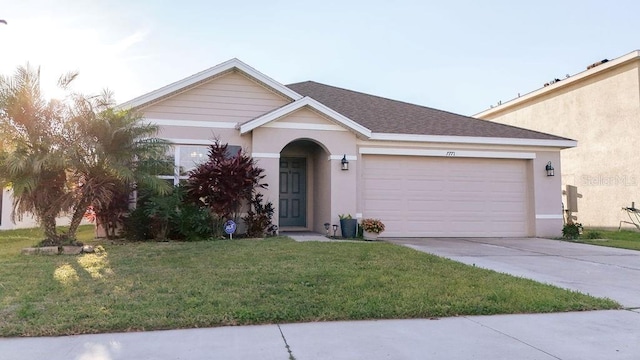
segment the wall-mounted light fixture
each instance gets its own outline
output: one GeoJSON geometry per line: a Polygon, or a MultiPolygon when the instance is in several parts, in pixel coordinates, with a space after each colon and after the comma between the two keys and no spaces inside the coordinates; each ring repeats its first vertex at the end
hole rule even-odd
{"type": "Polygon", "coordinates": [[[552,165],[551,161],[549,161],[546,166],[545,168],[546,170],[547,176],[554,176],[554,167],[552,165]]]}
{"type": "Polygon", "coordinates": [[[349,168],[349,163],[346,157],[346,155],[345,153],[341,161],[341,169],[344,170],[348,170],[349,168]]]}

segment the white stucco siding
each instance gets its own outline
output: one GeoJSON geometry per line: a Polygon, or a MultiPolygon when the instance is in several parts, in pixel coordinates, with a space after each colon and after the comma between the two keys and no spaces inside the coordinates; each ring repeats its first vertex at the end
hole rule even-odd
{"type": "Polygon", "coordinates": [[[166,99],[143,109],[146,118],[206,121],[213,121],[243,123],[286,104],[290,101],[286,98],[262,86],[238,72],[231,72],[204,83],[175,96],[166,99]]]}
{"type": "Polygon", "coordinates": [[[590,77],[556,88],[540,90],[543,94],[532,99],[511,105],[507,103],[501,107],[479,114],[481,118],[497,122],[554,134],[578,140],[578,147],[561,151],[562,163],[562,185],[575,185],[582,196],[578,201],[579,211],[575,214],[584,226],[616,228],[626,216],[620,208],[631,205],[632,200],[640,204],[640,167],[638,163],[637,145],[640,141],[638,130],[640,115],[640,88],[638,67],[640,59],[626,64],[599,72],[590,77]]]}

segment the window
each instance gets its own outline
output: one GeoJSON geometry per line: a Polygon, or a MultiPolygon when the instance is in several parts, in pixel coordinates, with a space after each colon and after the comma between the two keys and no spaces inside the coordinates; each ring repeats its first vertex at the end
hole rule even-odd
{"type": "MultiPolygon", "coordinates": [[[[175,172],[174,174],[163,174],[158,177],[172,181],[175,186],[187,179],[189,171],[195,169],[198,165],[207,161],[208,159],[209,147],[205,145],[197,145],[182,144],[178,145],[175,145],[169,150],[168,157],[174,160],[175,172]]],[[[231,157],[237,155],[241,148],[240,146],[232,145],[228,145],[226,157],[231,157]]]]}

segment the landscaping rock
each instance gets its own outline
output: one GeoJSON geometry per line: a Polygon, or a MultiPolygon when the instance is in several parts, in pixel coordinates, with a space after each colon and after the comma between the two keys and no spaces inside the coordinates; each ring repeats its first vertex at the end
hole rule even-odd
{"type": "Polygon", "coordinates": [[[82,249],[82,253],[93,253],[95,252],[95,248],[91,245],[85,245],[80,249],[82,249]]]}
{"type": "Polygon", "coordinates": [[[30,247],[32,248],[24,248],[21,250],[21,254],[26,255],[36,255],[38,252],[38,248],[30,247]]]}
{"type": "Polygon", "coordinates": [[[75,255],[79,254],[83,252],[83,247],[79,246],[63,246],[62,249],[62,253],[64,254],[71,255],[75,255]]]}
{"type": "Polygon", "coordinates": [[[59,253],[59,248],[56,246],[48,246],[44,247],[36,248],[38,249],[37,253],[39,254],[46,255],[58,255],[59,253]]]}

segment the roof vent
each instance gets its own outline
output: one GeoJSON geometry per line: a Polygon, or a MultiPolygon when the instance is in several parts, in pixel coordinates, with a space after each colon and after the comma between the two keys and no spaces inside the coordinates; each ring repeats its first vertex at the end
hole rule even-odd
{"type": "Polygon", "coordinates": [[[588,66],[587,65],[587,70],[591,69],[605,63],[609,61],[608,59],[604,59],[600,61],[599,61],[588,66]]]}

